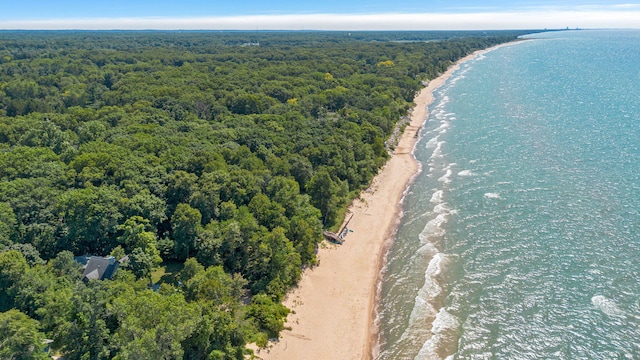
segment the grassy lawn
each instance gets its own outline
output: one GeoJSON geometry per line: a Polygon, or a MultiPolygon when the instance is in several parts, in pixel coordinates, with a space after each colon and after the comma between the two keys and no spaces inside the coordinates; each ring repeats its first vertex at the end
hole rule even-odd
{"type": "Polygon", "coordinates": [[[180,262],[163,262],[159,268],[152,272],[152,280],[154,284],[168,283],[172,283],[175,275],[183,269],[184,264],[180,262]]]}

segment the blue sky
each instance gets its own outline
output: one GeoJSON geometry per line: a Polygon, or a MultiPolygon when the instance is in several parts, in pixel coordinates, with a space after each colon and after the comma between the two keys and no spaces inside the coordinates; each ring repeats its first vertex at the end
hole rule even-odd
{"type": "Polygon", "coordinates": [[[500,0],[479,1],[463,0],[458,1],[446,0],[336,0],[310,1],[278,0],[274,1],[164,0],[4,0],[0,12],[0,29],[252,29],[307,29],[364,30],[475,29],[581,27],[586,28],[640,28],[640,0],[622,1],[601,1],[578,0],[557,1],[541,0],[537,1],[523,0],[510,1],[500,0]]]}

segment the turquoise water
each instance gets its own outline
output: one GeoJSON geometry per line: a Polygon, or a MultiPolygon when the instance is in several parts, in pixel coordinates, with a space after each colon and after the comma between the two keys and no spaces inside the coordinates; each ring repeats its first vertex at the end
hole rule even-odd
{"type": "Polygon", "coordinates": [[[404,200],[404,217],[388,254],[380,290],[378,359],[640,359],[640,31],[571,31],[532,35],[532,40],[492,50],[463,65],[437,93],[415,153],[423,168],[404,200]]]}

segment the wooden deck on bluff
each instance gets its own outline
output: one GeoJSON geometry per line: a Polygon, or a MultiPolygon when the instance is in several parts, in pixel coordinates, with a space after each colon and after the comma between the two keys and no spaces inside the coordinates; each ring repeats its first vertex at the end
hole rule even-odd
{"type": "Polygon", "coordinates": [[[324,229],[321,231],[323,231],[323,235],[326,240],[337,244],[343,244],[344,242],[344,237],[348,234],[349,230],[347,226],[353,217],[353,213],[349,218],[344,224],[340,230],[337,234],[324,229]]]}
{"type": "Polygon", "coordinates": [[[323,230],[323,235],[326,240],[337,244],[343,244],[344,241],[339,235],[329,231],[325,230],[323,230]]]}

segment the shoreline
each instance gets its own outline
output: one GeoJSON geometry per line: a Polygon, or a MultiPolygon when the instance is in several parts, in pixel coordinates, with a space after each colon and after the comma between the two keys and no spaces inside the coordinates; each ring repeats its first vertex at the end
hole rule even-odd
{"type": "Polygon", "coordinates": [[[414,149],[418,139],[415,135],[426,121],[427,108],[434,100],[433,92],[447,81],[452,74],[461,64],[478,56],[477,55],[514,42],[510,42],[475,52],[460,59],[450,66],[443,74],[432,80],[418,92],[414,100],[415,106],[409,114],[411,121],[405,128],[392,156],[374,178],[369,188],[361,193],[360,198],[354,200],[347,211],[353,215],[349,226],[350,232],[341,246],[321,242],[317,255],[319,266],[305,270],[297,287],[290,291],[283,304],[292,310],[285,325],[289,329],[282,331],[279,340],[271,343],[267,349],[254,349],[256,356],[264,360],[279,359],[372,359],[377,355],[378,331],[375,321],[378,302],[378,285],[381,280],[381,271],[385,255],[401,218],[403,199],[410,185],[420,171],[420,165],[414,156],[414,149]]]}
{"type": "MultiPolygon", "coordinates": [[[[527,39],[517,39],[512,41],[496,45],[485,49],[477,50],[470,54],[458,60],[448,67],[446,71],[436,78],[430,81],[416,96],[414,100],[416,105],[411,111],[411,126],[422,116],[422,122],[417,129],[418,133],[427,122],[428,108],[435,101],[434,92],[441,87],[462,64],[490,51],[503,47],[517,44],[527,39]],[[422,110],[423,114],[418,113],[414,119],[415,110],[422,110]],[[418,99],[423,96],[424,98],[418,99]]],[[[382,282],[383,270],[388,250],[391,244],[385,241],[384,252],[380,255],[377,276],[373,291],[374,299],[372,307],[370,320],[371,328],[369,340],[369,346],[370,352],[368,356],[361,359],[365,360],[371,360],[376,359],[379,354],[380,347],[379,338],[379,316],[380,295],[380,286],[382,282]]],[[[422,172],[422,164],[415,157],[415,150],[417,143],[422,139],[415,134],[411,148],[411,154],[413,159],[418,165],[418,169],[410,178],[406,184],[406,188],[397,206],[395,226],[391,229],[391,233],[395,237],[399,225],[402,219],[402,205],[404,197],[409,190],[414,180],[422,172]]],[[[408,137],[406,128],[401,138],[408,137]]],[[[393,241],[392,237],[387,241],[393,241]]]]}

